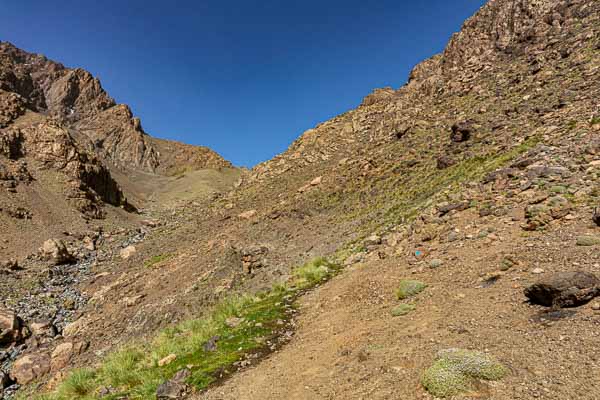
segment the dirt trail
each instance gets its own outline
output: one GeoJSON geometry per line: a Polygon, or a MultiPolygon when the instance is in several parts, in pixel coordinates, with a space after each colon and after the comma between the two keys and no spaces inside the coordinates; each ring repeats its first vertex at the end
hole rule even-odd
{"type": "MultiPolygon", "coordinates": [[[[571,236],[582,227],[576,220],[557,233],[527,239],[520,234],[520,228],[506,219],[497,234],[504,240],[491,243],[479,238],[434,246],[430,255],[444,259],[443,267],[431,269],[426,262],[410,265],[404,255],[355,265],[333,280],[302,299],[297,334],[288,345],[257,365],[235,375],[223,385],[197,396],[196,400],[237,399],[431,399],[420,384],[420,377],[438,350],[455,347],[481,350],[494,355],[510,368],[511,374],[501,381],[482,385],[477,391],[457,398],[516,399],[600,399],[600,377],[598,373],[598,356],[600,315],[588,305],[575,309],[576,313],[564,319],[540,321],[541,308],[524,303],[523,288],[538,277],[530,271],[539,261],[547,273],[570,267],[554,260],[568,259],[584,270],[599,272],[598,256],[575,246],[571,236]],[[399,302],[394,295],[398,282],[405,278],[420,279],[430,286],[415,299],[416,310],[404,317],[392,317],[390,311],[399,302]],[[517,254],[521,265],[491,283],[483,283],[481,276],[496,269],[502,254],[517,254]]],[[[467,231],[476,227],[477,216],[469,214],[456,225],[467,231]]]]}

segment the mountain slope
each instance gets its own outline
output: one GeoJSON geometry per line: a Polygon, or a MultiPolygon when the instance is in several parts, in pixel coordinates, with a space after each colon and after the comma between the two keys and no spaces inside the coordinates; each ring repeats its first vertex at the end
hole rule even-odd
{"type": "Polygon", "coordinates": [[[143,205],[159,182],[165,183],[162,176],[189,170],[231,168],[231,164],[210,149],[153,138],[145,133],[138,118],[134,117],[127,105],[117,104],[103,89],[98,79],[83,69],[69,69],[40,55],[27,53],[6,42],[0,42],[0,180],[5,190],[0,193],[0,238],[5,244],[6,255],[23,257],[33,253],[45,239],[70,230],[89,230],[89,219],[108,219],[108,225],[130,222],[133,217],[114,208],[119,207],[129,211],[143,205]]]}
{"type": "MultiPolygon", "coordinates": [[[[192,398],[224,399],[337,398],[431,398],[419,381],[437,351],[453,346],[486,351],[496,356],[512,370],[504,380],[474,387],[464,398],[600,398],[592,353],[585,350],[599,345],[595,329],[597,314],[590,305],[554,313],[524,302],[523,289],[542,275],[575,269],[597,274],[600,261],[597,245],[583,246],[579,239],[600,235],[591,215],[600,200],[600,112],[596,100],[600,94],[600,4],[592,0],[491,0],[451,40],[445,52],[415,67],[406,87],[376,90],[357,107],[304,133],[286,152],[242,175],[234,189],[208,198],[189,195],[182,204],[149,210],[160,226],[140,228],[144,239],[135,242],[136,253],[123,260],[119,251],[132,242],[127,232],[104,237],[90,276],[83,276],[77,287],[86,297],[65,325],[59,324],[63,337],[30,350],[30,355],[49,362],[58,344],[89,342],[89,350],[70,355],[67,365],[86,366],[123,344],[140,341],[160,329],[204,314],[210,306],[234,293],[254,293],[293,278],[294,267],[321,255],[349,266],[348,270],[301,301],[296,337],[267,360],[204,393],[193,393],[192,398]],[[408,316],[392,318],[390,310],[401,303],[394,294],[401,279],[419,279],[430,286],[408,302],[416,307],[408,316]]],[[[137,388],[124,385],[114,389],[125,396],[137,388]]],[[[153,393],[161,382],[151,381],[143,388],[153,393]]],[[[236,366],[256,365],[251,356],[236,366]]],[[[189,372],[208,380],[193,364],[189,372]]],[[[145,358],[130,369],[148,368],[145,358]]],[[[176,372],[165,367],[165,382],[176,372]]],[[[225,364],[222,371],[232,372],[239,367],[225,364]]],[[[49,375],[62,380],[61,369],[49,375]]],[[[188,354],[174,354],[185,361],[188,354]]]]}

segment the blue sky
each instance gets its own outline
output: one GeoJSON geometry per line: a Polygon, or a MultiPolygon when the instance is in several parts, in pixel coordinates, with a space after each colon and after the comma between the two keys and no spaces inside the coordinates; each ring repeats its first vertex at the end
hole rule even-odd
{"type": "Polygon", "coordinates": [[[191,1],[115,0],[94,1],[0,0],[0,38],[31,52],[41,53],[70,67],[83,67],[100,78],[106,90],[120,103],[127,103],[141,120],[146,131],[155,136],[211,147],[236,165],[251,166],[281,152],[306,129],[357,106],[373,88],[387,86],[398,88],[404,84],[412,67],[422,60],[442,51],[451,34],[459,29],[463,21],[484,4],[484,0],[359,1],[355,0],[254,1],[220,0],[191,1]]]}

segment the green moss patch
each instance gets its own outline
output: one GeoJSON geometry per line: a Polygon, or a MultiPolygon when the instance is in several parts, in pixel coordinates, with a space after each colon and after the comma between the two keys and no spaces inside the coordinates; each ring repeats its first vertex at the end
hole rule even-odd
{"type": "Polygon", "coordinates": [[[482,352],[459,349],[449,349],[440,351],[437,355],[435,363],[424,374],[421,381],[426,390],[435,396],[444,398],[473,390],[473,385],[476,380],[483,380],[494,381],[503,378],[508,372],[507,368],[492,357],[482,352]]]}
{"type": "Polygon", "coordinates": [[[396,293],[397,298],[401,300],[411,297],[423,291],[428,285],[420,281],[412,280],[402,280],[400,283],[396,293]]]}

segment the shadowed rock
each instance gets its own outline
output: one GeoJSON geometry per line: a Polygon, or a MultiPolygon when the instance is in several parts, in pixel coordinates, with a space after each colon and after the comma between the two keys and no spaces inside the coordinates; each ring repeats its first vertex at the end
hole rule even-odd
{"type": "Polygon", "coordinates": [[[524,294],[532,303],[549,307],[562,308],[579,306],[588,302],[596,296],[600,295],[600,280],[593,274],[585,272],[575,271],[577,272],[563,272],[554,274],[543,280],[525,289],[524,294]]]}

